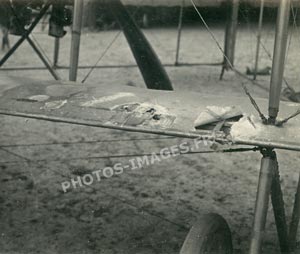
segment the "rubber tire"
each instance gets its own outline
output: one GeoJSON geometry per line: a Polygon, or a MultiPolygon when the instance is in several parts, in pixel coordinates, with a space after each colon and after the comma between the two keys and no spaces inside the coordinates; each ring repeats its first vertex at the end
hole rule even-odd
{"type": "Polygon", "coordinates": [[[181,249],[180,254],[232,254],[233,252],[231,231],[225,219],[221,216],[217,214],[211,213],[202,216],[197,222],[190,230],[187,236],[181,249]]]}

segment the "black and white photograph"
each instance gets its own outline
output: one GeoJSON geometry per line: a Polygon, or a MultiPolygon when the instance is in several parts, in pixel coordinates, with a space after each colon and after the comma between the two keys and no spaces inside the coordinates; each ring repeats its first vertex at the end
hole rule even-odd
{"type": "Polygon", "coordinates": [[[0,0],[0,254],[300,254],[300,0],[0,0]]]}

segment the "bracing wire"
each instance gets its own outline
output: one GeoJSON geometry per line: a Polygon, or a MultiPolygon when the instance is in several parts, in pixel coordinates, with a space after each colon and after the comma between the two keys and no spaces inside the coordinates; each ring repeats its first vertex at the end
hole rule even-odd
{"type": "MultiPolygon", "coordinates": [[[[119,201],[132,207],[137,208],[150,215],[161,219],[171,224],[173,224],[180,227],[185,229],[188,230],[188,228],[186,228],[186,226],[179,224],[160,215],[152,211],[148,211],[147,209],[142,209],[138,207],[129,201],[113,195],[111,193],[103,191],[101,191],[101,192],[110,197],[119,201]]],[[[72,178],[72,173],[69,173],[65,174],[58,170],[51,168],[50,170],[65,178],[72,178]]],[[[5,151],[12,154],[12,155],[16,156],[25,160],[28,164],[32,162],[31,160],[27,158],[22,156],[15,153],[9,152],[11,151],[3,150],[5,151]]],[[[35,181],[36,183],[35,177],[31,171],[31,175],[35,181]]],[[[42,166],[45,167],[46,167],[44,163],[42,166]]]]}
{"type": "MultiPolygon", "coordinates": [[[[230,61],[226,55],[220,44],[216,38],[206,22],[198,9],[195,4],[194,0],[190,0],[193,6],[206,28],[222,53],[224,57],[228,63],[230,67],[233,70],[238,74],[243,77],[245,76],[240,75],[240,72],[235,69],[230,61]]],[[[253,105],[255,109],[258,113],[264,124],[268,122],[267,118],[263,115],[258,105],[247,89],[246,85],[243,83],[241,83],[244,90],[246,94],[249,98],[252,105],[253,105]]],[[[290,119],[294,118],[299,115],[300,115],[300,109],[297,110],[297,111],[290,116],[280,121],[275,125],[280,126],[281,126],[285,123],[287,123],[290,119]]],[[[290,87],[288,83],[285,78],[283,79],[287,86],[290,88],[290,87]]],[[[295,26],[296,19],[293,11],[294,19],[294,24],[295,26]]],[[[294,91],[293,89],[290,91],[294,91]]]]}
{"type": "MultiPolygon", "coordinates": [[[[31,37],[33,41],[34,41],[36,46],[42,53],[44,57],[45,57],[49,64],[51,63],[51,61],[44,50],[43,49],[36,38],[34,37],[32,33],[31,34],[29,38],[29,34],[28,36],[29,40],[30,38],[31,37]]],[[[12,1],[10,1],[10,7],[13,14],[16,18],[18,22],[20,22],[19,18],[17,14],[13,5],[12,1]]],[[[33,1],[31,1],[26,5],[30,5],[33,1]]]]}
{"type": "MultiPolygon", "coordinates": [[[[122,28],[115,36],[108,46],[107,47],[100,56],[96,62],[92,67],[90,70],[86,75],[81,82],[82,83],[84,83],[100,62],[109,50],[118,38],[122,31],[122,28]]],[[[138,7],[133,14],[133,16],[137,13],[140,7],[138,7]]]]}
{"type": "Polygon", "coordinates": [[[140,138],[120,139],[114,139],[96,140],[86,141],[62,142],[58,142],[40,143],[20,144],[4,145],[0,145],[0,148],[21,147],[25,147],[44,146],[49,146],[64,145],[68,145],[87,144],[109,143],[122,142],[126,142],[145,141],[150,141],[169,140],[175,139],[178,137],[155,137],[153,138],[140,138]]]}
{"type": "MultiPolygon", "coordinates": [[[[260,45],[264,51],[271,61],[273,61],[272,55],[269,51],[265,45],[262,41],[260,41],[260,45]]],[[[286,79],[287,78],[283,77],[284,84],[289,88],[292,93],[296,93],[296,92],[286,79]]],[[[246,18],[244,13],[242,12],[241,12],[244,19],[247,21],[247,18],[246,18]]],[[[294,16],[294,25],[295,23],[295,18],[294,16]]],[[[293,13],[293,8],[292,11],[293,13]]],[[[291,36],[290,39],[291,41],[291,36]]]]}
{"type": "MultiPolygon", "coordinates": [[[[296,112],[282,120],[276,123],[277,126],[282,126],[283,124],[288,122],[290,120],[300,115],[300,107],[296,112]]],[[[297,11],[298,13],[297,9],[295,14],[293,3],[292,2],[292,7],[293,23],[294,28],[297,30],[297,20],[296,22],[297,16],[297,11]]],[[[296,93],[294,89],[288,85],[288,84],[285,78],[284,79],[284,80],[291,92],[295,94],[296,93]]],[[[292,38],[292,34],[291,32],[288,48],[288,53],[291,44],[292,38]]],[[[287,53],[286,60],[287,62],[288,56],[288,55],[287,53]]]]}
{"type": "Polygon", "coordinates": [[[43,54],[47,60],[49,64],[50,62],[51,64],[51,60],[50,59],[43,48],[42,47],[38,41],[33,35],[32,33],[31,36],[31,37],[39,49],[43,54]]]}
{"type": "MultiPolygon", "coordinates": [[[[293,37],[293,34],[291,30],[289,40],[288,39],[287,53],[285,58],[285,62],[289,61],[288,60],[290,49],[293,37]]],[[[294,8],[292,4],[291,8],[293,17],[293,25],[295,28],[296,24],[296,14],[294,12],[294,8]]],[[[291,92],[294,93],[295,93],[295,90],[290,86],[285,77],[283,77],[283,80],[286,85],[291,92]]]]}
{"type": "Polygon", "coordinates": [[[112,41],[110,43],[102,53],[98,59],[86,75],[81,82],[82,83],[84,83],[88,78],[93,71],[97,66],[98,64],[103,58],[115,42],[118,38],[122,31],[121,29],[114,37],[112,41]]]}
{"type": "MultiPolygon", "coordinates": [[[[22,156],[15,153],[13,153],[6,149],[0,148],[0,149],[18,157],[18,158],[22,158],[24,161],[8,161],[0,162],[0,164],[7,164],[22,163],[22,162],[26,161],[26,163],[34,163],[32,164],[44,162],[42,163],[55,162],[69,162],[73,161],[90,160],[95,160],[116,159],[142,157],[146,156],[149,157],[156,155],[156,156],[160,156],[162,154],[153,152],[153,153],[120,154],[112,155],[88,156],[90,157],[81,157],[62,159],[55,159],[51,160],[47,159],[38,159],[32,160],[22,156]]],[[[215,150],[192,151],[191,151],[183,153],[178,153],[178,155],[189,155],[210,154],[231,153],[251,152],[255,152],[260,150],[260,148],[258,147],[245,148],[240,148],[229,149],[215,150]]]]}
{"type": "MultiPolygon", "coordinates": [[[[211,30],[207,23],[198,9],[194,1],[195,0],[190,0],[194,8],[201,20],[204,25],[219,49],[223,55],[225,59],[228,63],[231,69],[240,76],[241,76],[239,71],[236,70],[233,65],[229,59],[226,55],[225,52],[217,39],[214,34],[211,30]]],[[[264,124],[265,122],[266,124],[266,118],[262,113],[262,112],[259,108],[258,104],[256,103],[254,99],[249,92],[245,84],[242,82],[241,84],[243,89],[245,93],[249,98],[251,103],[254,107],[255,109],[258,113],[264,124]]],[[[252,83],[252,80],[251,79],[247,79],[250,80],[252,83]]],[[[241,77],[245,78],[244,76],[241,77]]]]}
{"type": "MultiPolygon", "coordinates": [[[[294,9],[293,7],[292,11],[292,15],[294,16],[294,27],[297,33],[299,34],[299,29],[297,23],[297,19],[298,9],[296,9],[296,13],[295,15],[294,9]]],[[[298,40],[300,41],[299,38],[298,40]]],[[[291,5],[293,6],[293,4],[291,5]]]]}
{"type": "Polygon", "coordinates": [[[282,126],[285,122],[286,124],[289,120],[294,118],[298,116],[299,114],[300,116],[300,107],[297,111],[288,117],[276,123],[277,126],[282,126]]]}
{"type": "Polygon", "coordinates": [[[263,122],[263,123],[267,123],[267,119],[261,111],[258,105],[255,100],[250,93],[246,87],[246,85],[244,85],[245,89],[245,92],[249,98],[252,104],[258,113],[263,122]]]}

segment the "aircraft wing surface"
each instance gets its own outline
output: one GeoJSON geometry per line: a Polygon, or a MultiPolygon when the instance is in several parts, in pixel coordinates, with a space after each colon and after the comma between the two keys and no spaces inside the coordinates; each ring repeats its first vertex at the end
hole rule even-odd
{"type": "MultiPolygon", "coordinates": [[[[113,85],[81,84],[77,83],[53,81],[49,82],[8,77],[0,77],[0,114],[39,119],[44,120],[124,130],[129,131],[143,132],[174,136],[195,138],[201,136],[213,139],[221,143],[229,143],[276,148],[300,151],[300,117],[293,118],[282,127],[263,125],[257,113],[246,96],[236,97],[221,97],[193,92],[173,91],[162,91],[145,89],[122,85],[113,85]]],[[[287,102],[281,102],[279,118],[284,118],[294,113],[300,108],[300,104],[287,102]]],[[[263,111],[267,112],[268,103],[266,99],[257,99],[257,103],[263,111]]]]}

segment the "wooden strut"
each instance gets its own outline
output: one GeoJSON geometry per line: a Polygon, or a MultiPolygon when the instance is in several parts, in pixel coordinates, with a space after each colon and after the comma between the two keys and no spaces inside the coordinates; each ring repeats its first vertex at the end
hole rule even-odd
{"type": "Polygon", "coordinates": [[[181,41],[182,25],[183,18],[184,6],[184,0],[182,0],[182,3],[180,7],[179,18],[178,27],[177,42],[176,49],[175,64],[173,65],[178,66],[179,64],[179,54],[181,41]]]}
{"type": "Polygon", "coordinates": [[[55,38],[54,45],[53,63],[53,68],[57,68],[58,66],[59,54],[60,42],[60,38],[55,38]]]}
{"type": "Polygon", "coordinates": [[[78,64],[79,60],[80,45],[81,31],[82,27],[83,9],[83,0],[75,0],[74,5],[74,15],[72,27],[71,49],[70,52],[70,61],[69,80],[72,81],[76,81],[77,79],[78,64]]]}
{"type": "Polygon", "coordinates": [[[220,80],[222,80],[224,73],[229,70],[234,66],[235,48],[237,31],[238,21],[239,4],[239,0],[227,0],[227,22],[225,35],[224,52],[224,57],[222,69],[220,76],[220,80]]]}
{"type": "Polygon", "coordinates": [[[258,68],[259,57],[260,49],[261,40],[262,26],[263,22],[264,4],[264,0],[261,0],[260,9],[259,19],[258,26],[257,38],[256,53],[255,58],[254,73],[253,80],[256,80],[258,68]]]}
{"type": "Polygon", "coordinates": [[[280,99],[282,85],[284,72],[284,68],[286,56],[286,50],[288,38],[288,32],[290,11],[291,1],[289,0],[282,0],[279,5],[277,17],[276,31],[274,49],[271,77],[269,97],[269,120],[270,124],[275,124],[277,116],[279,111],[280,99]]]}

